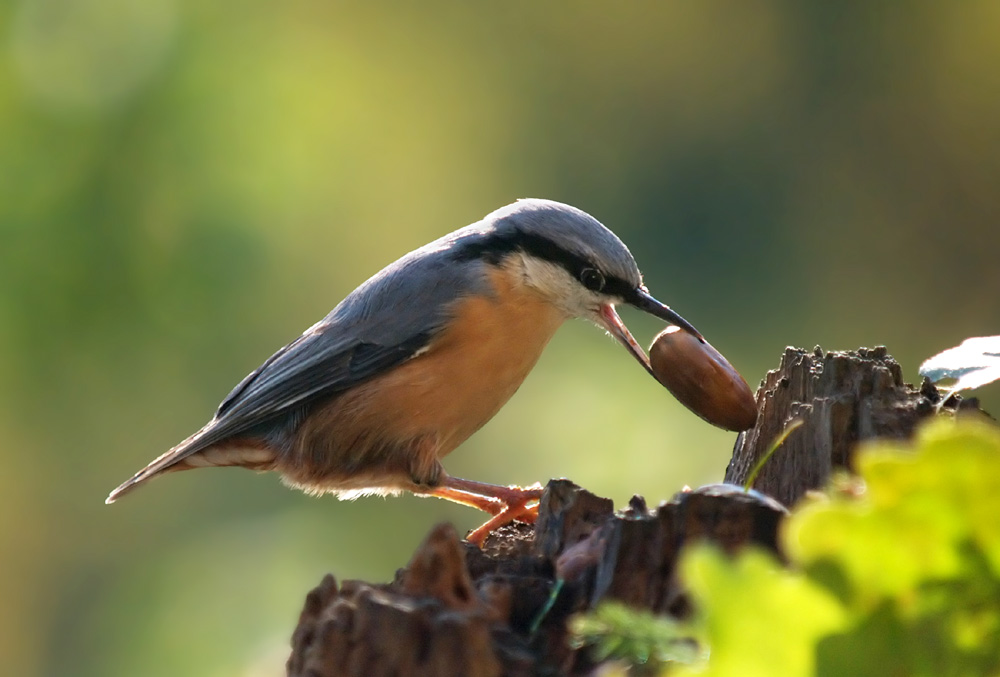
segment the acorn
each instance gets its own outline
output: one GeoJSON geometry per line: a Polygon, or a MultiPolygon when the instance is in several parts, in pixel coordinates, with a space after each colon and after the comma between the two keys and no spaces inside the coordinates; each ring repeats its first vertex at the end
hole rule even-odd
{"type": "Polygon", "coordinates": [[[711,345],[676,326],[670,326],[655,337],[649,351],[650,364],[654,375],[681,403],[704,420],[719,427],[736,432],[747,430],[755,425],[758,413],[754,396],[748,384],[732,365],[711,345]]]}

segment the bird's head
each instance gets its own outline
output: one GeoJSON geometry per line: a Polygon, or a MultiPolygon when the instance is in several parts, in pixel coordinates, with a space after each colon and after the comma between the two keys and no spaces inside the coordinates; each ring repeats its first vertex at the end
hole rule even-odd
{"type": "Polygon", "coordinates": [[[701,334],[680,315],[650,295],[643,283],[641,274],[631,252],[616,235],[587,213],[565,204],[546,200],[522,200],[494,212],[485,218],[475,238],[464,242],[460,249],[464,256],[479,258],[496,265],[502,265],[522,276],[524,282],[567,316],[584,318],[607,330],[652,374],[648,358],[618,315],[616,306],[624,304],[633,306],[681,328],[701,340],[701,334]]]}

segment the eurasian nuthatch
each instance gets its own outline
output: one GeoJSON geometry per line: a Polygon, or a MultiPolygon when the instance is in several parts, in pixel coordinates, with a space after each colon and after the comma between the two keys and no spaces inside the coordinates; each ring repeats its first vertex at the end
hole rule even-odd
{"type": "Polygon", "coordinates": [[[615,304],[628,304],[678,326],[700,339],[700,335],[687,321],[648,294],[633,256],[619,238],[588,214],[568,205],[530,198],[516,202],[405,255],[366,281],[299,338],[282,348],[238,384],[203,428],[158,458],[110,493],[108,504],[150,478],[170,471],[211,466],[235,466],[279,472],[286,483],[312,494],[334,493],[342,498],[406,491],[445,498],[485,510],[495,516],[469,537],[480,542],[493,529],[516,518],[530,519],[541,489],[498,486],[451,477],[440,461],[493,417],[520,386],[557,328],[570,317],[586,318],[608,331],[649,371],[649,361],[615,311],[615,304]]]}

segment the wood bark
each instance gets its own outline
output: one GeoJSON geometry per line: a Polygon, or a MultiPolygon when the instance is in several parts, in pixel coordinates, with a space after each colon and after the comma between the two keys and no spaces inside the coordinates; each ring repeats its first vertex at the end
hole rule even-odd
{"type": "MultiPolygon", "coordinates": [[[[903,383],[899,366],[882,347],[842,354],[788,348],[778,369],[768,373],[756,395],[760,413],[756,427],[739,436],[723,483],[681,493],[651,510],[638,495],[623,510],[566,480],[552,480],[546,488],[535,525],[513,524],[491,535],[482,550],[462,541],[451,525],[436,525],[392,583],[338,582],[329,574],[308,596],[293,638],[287,673],[295,677],[359,676],[466,675],[477,677],[592,674],[596,666],[588,650],[570,646],[567,619],[606,600],[616,600],[637,608],[684,618],[692,610],[675,570],[680,551],[691,542],[709,540],[731,553],[751,543],[782,556],[777,533],[786,508],[810,489],[822,487],[836,467],[849,469],[856,442],[880,436],[899,438],[909,436],[920,419],[933,415],[941,398],[929,383],[918,389],[903,383]],[[787,424],[797,418],[803,420],[757,477],[757,491],[746,492],[739,485],[787,424]]],[[[947,404],[953,408],[976,408],[953,397],[947,404]]]]}
{"type": "MultiPolygon", "coordinates": [[[[791,507],[807,491],[824,487],[835,470],[853,470],[853,454],[858,442],[874,438],[903,439],[910,437],[920,421],[934,414],[942,403],[942,395],[926,380],[919,388],[903,382],[901,367],[883,347],[846,352],[824,352],[818,346],[812,351],[788,347],[785,351],[778,369],[768,372],[757,391],[756,398],[759,414],[755,427],[739,435],[724,478],[727,483],[744,484],[756,464],[793,421],[801,421],[802,425],[790,433],[776,454],[763,466],[754,483],[754,488],[791,507]]],[[[949,398],[947,409],[979,412],[977,400],[963,400],[958,396],[949,398]]]]}

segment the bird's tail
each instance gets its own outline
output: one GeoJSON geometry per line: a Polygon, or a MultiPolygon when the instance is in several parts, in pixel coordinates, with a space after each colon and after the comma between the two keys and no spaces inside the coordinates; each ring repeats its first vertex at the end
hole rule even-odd
{"type": "Polygon", "coordinates": [[[247,437],[229,438],[220,432],[214,420],[201,429],[153,461],[110,493],[104,503],[109,504],[153,477],[170,472],[202,467],[239,466],[257,470],[271,469],[275,460],[275,451],[260,440],[247,437]]]}
{"type": "Polygon", "coordinates": [[[212,427],[212,423],[210,423],[154,460],[111,492],[105,500],[105,504],[112,504],[119,498],[153,477],[171,471],[187,469],[195,466],[184,461],[192,455],[203,448],[204,444],[199,444],[207,430],[212,427]]]}

